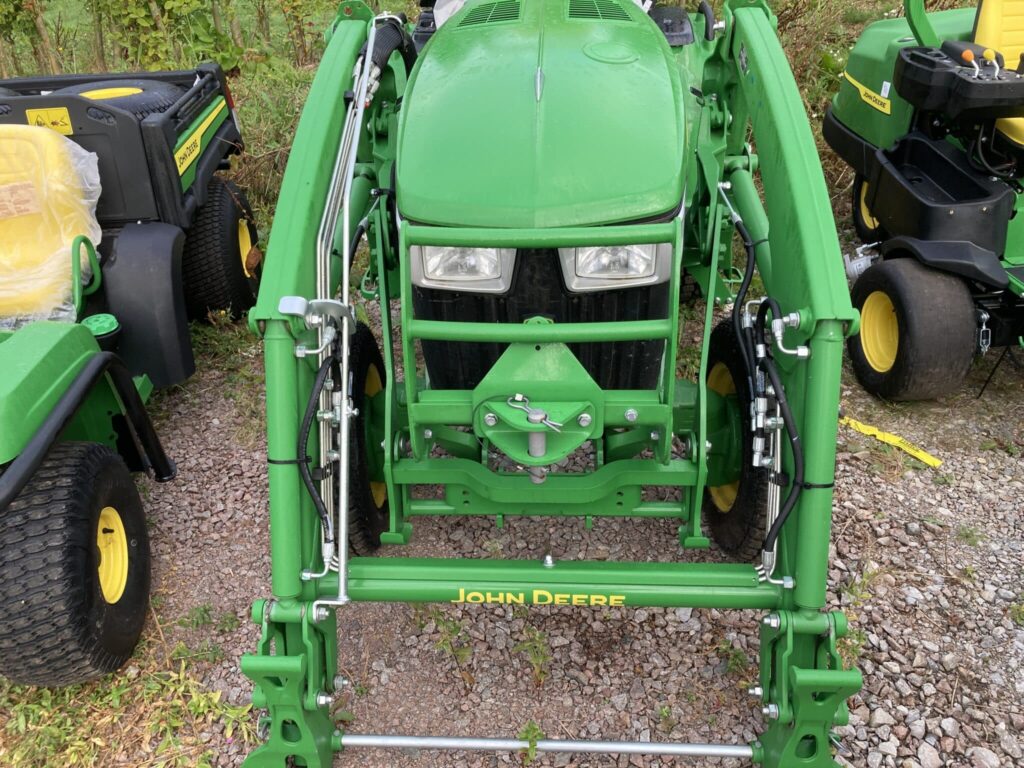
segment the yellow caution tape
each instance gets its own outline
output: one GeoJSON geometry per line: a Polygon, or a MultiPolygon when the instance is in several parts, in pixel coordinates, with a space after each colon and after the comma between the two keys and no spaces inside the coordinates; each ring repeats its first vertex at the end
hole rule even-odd
{"type": "Polygon", "coordinates": [[[942,461],[901,437],[881,430],[845,416],[840,418],[840,424],[847,426],[862,434],[872,437],[882,442],[900,449],[933,469],[941,466],[942,461]]]}

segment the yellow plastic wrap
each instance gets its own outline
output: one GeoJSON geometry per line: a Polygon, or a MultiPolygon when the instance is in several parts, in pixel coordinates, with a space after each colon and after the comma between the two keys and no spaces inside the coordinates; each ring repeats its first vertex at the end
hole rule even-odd
{"type": "MultiPolygon", "coordinates": [[[[71,246],[76,236],[84,235],[97,245],[102,231],[94,215],[100,194],[100,183],[97,157],[50,128],[15,125],[0,125],[0,328],[12,328],[36,319],[76,321],[71,282],[71,246]]],[[[88,280],[90,272],[83,248],[82,267],[83,280],[88,280]]]]}

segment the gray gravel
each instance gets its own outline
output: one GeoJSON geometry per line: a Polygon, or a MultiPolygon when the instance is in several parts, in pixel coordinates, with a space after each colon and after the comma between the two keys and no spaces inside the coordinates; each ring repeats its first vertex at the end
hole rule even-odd
{"type": "MultiPolygon", "coordinates": [[[[944,460],[938,470],[921,469],[849,429],[840,428],[829,602],[848,611],[856,639],[848,647],[865,676],[864,691],[850,701],[850,724],[840,729],[851,766],[942,767],[1024,766],[1024,630],[1009,618],[1011,604],[1023,602],[1024,499],[1024,373],[1005,363],[982,400],[974,399],[995,357],[980,362],[960,394],[938,403],[888,406],[868,398],[848,375],[842,398],[848,415],[906,437],[944,460]]],[[[351,731],[513,736],[532,718],[549,737],[749,742],[762,727],[761,715],[744,690],[756,674],[757,616],[750,612],[676,609],[450,606],[417,609],[403,604],[359,604],[340,613],[340,665],[355,684],[343,703],[354,715],[351,731]],[[552,658],[544,685],[537,686],[524,653],[514,651],[531,626],[544,633],[552,658]],[[470,648],[461,663],[437,646],[443,634],[438,619],[462,623],[458,642],[470,648]]],[[[259,633],[246,617],[252,599],[269,595],[266,479],[262,438],[249,445],[237,398],[260,398],[258,390],[225,397],[235,381],[222,371],[203,369],[186,387],[163,397],[161,431],[182,472],[170,486],[146,485],[156,559],[155,588],[167,601],[161,613],[173,619],[204,603],[242,619],[237,629],[165,627],[169,642],[216,642],[226,651],[223,661],[194,667],[204,682],[233,702],[245,702],[252,688],[238,670],[238,657],[254,648],[259,633]]],[[[511,520],[502,531],[485,519],[419,519],[412,544],[394,555],[540,557],[550,545],[556,557],[658,560],[721,559],[716,552],[680,554],[671,522],[598,521],[589,533],[579,521],[511,520]]],[[[342,753],[337,766],[488,766],[520,764],[519,756],[367,751],[342,753]]],[[[535,766],[668,766],[671,758],[540,756],[535,766]]],[[[239,765],[242,749],[211,733],[221,766],[239,765]]],[[[731,765],[736,761],[707,761],[698,764],[731,765]]]]}

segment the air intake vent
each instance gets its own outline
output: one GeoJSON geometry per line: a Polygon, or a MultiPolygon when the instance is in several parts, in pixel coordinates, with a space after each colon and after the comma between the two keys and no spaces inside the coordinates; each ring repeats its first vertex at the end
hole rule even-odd
{"type": "Polygon", "coordinates": [[[483,3],[471,9],[458,25],[460,28],[492,23],[513,21],[519,18],[521,6],[519,0],[501,0],[497,2],[483,3]]]}
{"type": "Polygon", "coordinates": [[[630,17],[627,11],[615,0],[569,0],[568,18],[573,19],[629,21],[630,17]]]}

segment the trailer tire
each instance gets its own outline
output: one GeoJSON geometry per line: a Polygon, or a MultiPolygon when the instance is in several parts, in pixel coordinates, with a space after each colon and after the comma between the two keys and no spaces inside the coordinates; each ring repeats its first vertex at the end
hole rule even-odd
{"type": "Polygon", "coordinates": [[[747,377],[739,343],[734,333],[731,320],[726,318],[713,329],[709,346],[707,366],[707,386],[725,397],[735,394],[738,401],[739,434],[741,442],[741,466],[739,479],[729,484],[705,488],[702,515],[707,531],[722,550],[743,562],[751,562],[759,556],[765,535],[768,486],[768,473],[764,468],[753,468],[753,448],[749,435],[750,397],[743,383],[747,377]]]}
{"type": "Polygon", "coordinates": [[[151,114],[164,112],[184,95],[184,89],[173,84],[155,80],[141,79],[135,80],[119,79],[93,82],[66,87],[58,90],[56,94],[80,95],[95,102],[108,104],[131,113],[141,121],[151,114]]]}
{"type": "Polygon", "coordinates": [[[867,204],[867,196],[869,189],[869,183],[863,175],[856,174],[852,190],[851,208],[853,225],[856,233],[862,242],[867,244],[874,243],[887,239],[887,235],[884,229],[872,213],[867,204]]]}
{"type": "Polygon", "coordinates": [[[45,686],[60,686],[80,683],[117,670],[131,657],[142,631],[148,607],[150,578],[150,552],[143,507],[132,477],[120,456],[99,443],[71,442],[54,447],[23,491],[0,517],[0,627],[0,673],[15,683],[45,686]]]}
{"type": "Polygon", "coordinates": [[[350,470],[349,503],[350,514],[349,546],[354,553],[361,556],[372,555],[381,545],[381,536],[390,526],[390,511],[386,485],[383,480],[383,450],[379,447],[383,437],[384,408],[378,397],[376,403],[371,400],[377,393],[386,392],[386,371],[378,345],[369,327],[359,321],[351,343],[350,368],[353,390],[350,394],[352,405],[359,412],[352,422],[349,463],[350,470]]]}
{"type": "Polygon", "coordinates": [[[860,332],[848,340],[848,350],[857,379],[870,394],[892,401],[925,400],[949,394],[960,387],[974,357],[977,341],[977,325],[973,300],[965,282],[960,278],[925,267],[912,257],[887,260],[873,265],[858,278],[852,293],[853,304],[861,313],[860,332]]]}
{"type": "Polygon", "coordinates": [[[183,258],[183,272],[187,313],[190,320],[206,320],[209,312],[227,311],[233,319],[238,319],[255,304],[261,272],[261,255],[256,247],[257,233],[251,208],[245,193],[232,182],[214,176],[208,186],[206,202],[201,206],[191,227],[186,234],[183,258]]]}

